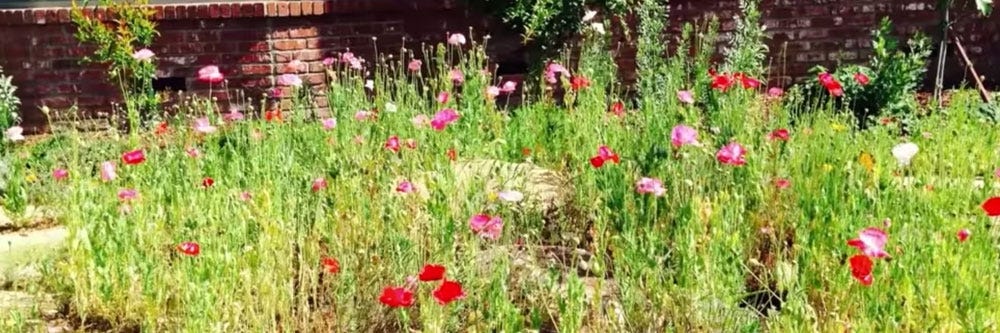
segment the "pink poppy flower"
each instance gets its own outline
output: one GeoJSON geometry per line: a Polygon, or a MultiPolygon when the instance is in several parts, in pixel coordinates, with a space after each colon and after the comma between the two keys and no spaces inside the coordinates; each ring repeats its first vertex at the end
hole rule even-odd
{"type": "Polygon", "coordinates": [[[223,120],[227,122],[232,122],[241,121],[245,119],[244,113],[240,112],[238,108],[231,108],[229,112],[222,115],[223,120]]]}
{"type": "Polygon", "coordinates": [[[745,154],[746,152],[743,146],[735,142],[733,142],[723,147],[716,153],[716,157],[719,162],[726,165],[737,166],[741,166],[745,164],[745,154]]]}
{"type": "Polygon", "coordinates": [[[449,100],[450,94],[447,92],[443,91],[438,94],[436,99],[439,104],[446,104],[449,100]]]}
{"type": "Polygon", "coordinates": [[[218,67],[213,65],[209,65],[202,68],[198,71],[198,80],[209,83],[218,83],[223,81],[225,76],[220,72],[218,67]]]}
{"type": "Polygon", "coordinates": [[[355,113],[354,118],[359,121],[364,121],[373,118],[374,114],[373,112],[365,110],[360,110],[355,113]]]}
{"type": "Polygon", "coordinates": [[[783,89],[782,89],[778,87],[773,87],[768,90],[767,95],[768,97],[773,98],[778,98],[782,97],[784,93],[783,89]]]}
{"type": "Polygon", "coordinates": [[[694,97],[692,92],[688,90],[681,90],[677,92],[677,97],[682,103],[689,104],[694,104],[695,102],[694,97]]]}
{"type": "Polygon", "coordinates": [[[679,148],[685,145],[699,145],[698,138],[698,132],[694,129],[690,127],[683,125],[677,125],[672,129],[671,134],[671,142],[674,148],[679,148]]]}
{"type": "Polygon", "coordinates": [[[998,178],[1000,178],[1000,168],[997,168],[994,173],[994,175],[998,178]]]}
{"type": "Polygon", "coordinates": [[[52,176],[54,180],[58,181],[62,181],[68,178],[69,174],[69,172],[65,169],[59,168],[52,170],[52,176]]]}
{"type": "Polygon", "coordinates": [[[193,147],[186,149],[186,151],[187,155],[191,158],[199,158],[201,155],[200,151],[197,148],[193,147]]]}
{"type": "Polygon", "coordinates": [[[312,184],[311,187],[312,192],[318,192],[322,190],[327,188],[328,184],[325,178],[320,177],[314,179],[312,184]]]}
{"type": "Polygon", "coordinates": [[[867,86],[870,82],[870,78],[866,75],[863,73],[859,72],[854,74],[854,78],[857,83],[863,86],[867,86]]]}
{"type": "Polygon", "coordinates": [[[444,130],[448,125],[458,120],[460,116],[455,110],[451,109],[444,109],[435,114],[430,124],[435,130],[440,131],[444,130]]]}
{"type": "Polygon", "coordinates": [[[152,59],[155,55],[152,51],[146,48],[144,48],[134,52],[132,55],[133,59],[140,61],[148,61],[152,59]]]}
{"type": "Polygon", "coordinates": [[[394,136],[389,137],[384,145],[385,149],[387,149],[395,153],[398,153],[400,149],[400,144],[398,136],[392,135],[394,136]]]}
{"type": "Polygon", "coordinates": [[[642,194],[652,194],[658,197],[665,195],[665,188],[663,188],[661,181],[653,178],[643,177],[636,184],[636,189],[637,193],[642,194]]]}
{"type": "Polygon", "coordinates": [[[239,197],[241,201],[245,201],[244,202],[252,200],[252,194],[248,191],[243,191],[240,195],[239,197]]]}
{"type": "Polygon", "coordinates": [[[201,134],[207,134],[214,133],[217,129],[215,126],[211,125],[210,121],[206,116],[201,118],[197,118],[194,122],[192,128],[197,132],[201,134]]]}
{"type": "Polygon", "coordinates": [[[282,86],[295,87],[301,87],[303,83],[302,79],[298,75],[292,74],[281,74],[277,79],[277,83],[282,86]]]}
{"type": "Polygon", "coordinates": [[[465,36],[464,35],[459,33],[454,33],[456,34],[451,34],[448,39],[448,43],[451,45],[456,46],[460,46],[466,44],[467,41],[465,36]]]}
{"type": "Polygon", "coordinates": [[[744,89],[756,89],[761,86],[761,82],[758,80],[749,76],[744,73],[736,73],[733,78],[737,78],[740,80],[741,84],[744,89]]]}
{"type": "Polygon", "coordinates": [[[611,161],[616,164],[620,163],[620,157],[615,153],[611,149],[605,145],[601,145],[598,149],[598,155],[594,156],[590,160],[591,165],[595,168],[601,168],[606,162],[611,161]]]}
{"type": "Polygon", "coordinates": [[[422,61],[417,59],[412,59],[408,64],[408,70],[412,72],[418,72],[421,70],[422,66],[422,61]]]}
{"type": "Polygon", "coordinates": [[[323,65],[327,67],[332,66],[335,62],[336,64],[337,59],[332,57],[327,57],[322,60],[323,65]]]}
{"type": "Polygon", "coordinates": [[[411,120],[411,123],[417,128],[421,128],[425,127],[429,125],[431,120],[428,116],[422,114],[414,116],[411,120]]]}
{"type": "Polygon", "coordinates": [[[971,233],[969,229],[962,229],[958,231],[956,235],[960,243],[961,242],[965,242],[971,235],[971,233]]]}
{"type": "Polygon", "coordinates": [[[483,238],[491,240],[496,240],[500,238],[503,227],[503,221],[499,216],[493,217],[483,214],[479,214],[469,218],[469,225],[472,231],[483,238]]]}
{"type": "Polygon", "coordinates": [[[566,68],[560,64],[554,62],[550,62],[546,67],[545,76],[546,81],[550,84],[555,84],[559,82],[559,78],[570,77],[570,73],[566,68]]]}
{"type": "Polygon", "coordinates": [[[873,281],[872,270],[873,272],[873,263],[871,259],[864,255],[854,255],[848,260],[851,268],[852,276],[864,286],[870,286],[873,281]]]}
{"type": "Polygon", "coordinates": [[[110,161],[106,161],[101,164],[100,169],[100,173],[101,179],[105,182],[109,182],[114,180],[117,178],[116,167],[114,163],[110,161]]]}
{"type": "Polygon", "coordinates": [[[119,190],[117,197],[118,196],[119,200],[124,202],[134,200],[137,196],[137,191],[133,189],[123,189],[119,190]]]}
{"type": "Polygon", "coordinates": [[[848,240],[847,244],[858,249],[866,256],[874,258],[880,258],[887,257],[888,253],[884,249],[888,239],[887,234],[881,229],[873,227],[869,227],[859,232],[859,237],[854,239],[848,240]]]}
{"type": "Polygon", "coordinates": [[[326,118],[322,120],[321,121],[322,125],[324,129],[328,131],[331,130],[335,129],[337,125],[337,122],[335,118],[326,118]]]}
{"type": "Polygon", "coordinates": [[[494,86],[490,86],[486,88],[486,95],[491,99],[493,99],[500,95],[501,92],[499,87],[494,86]]]}
{"type": "Polygon", "coordinates": [[[777,129],[771,132],[768,136],[768,140],[773,141],[788,141],[790,136],[789,137],[789,132],[787,129],[781,128],[782,129],[777,129]]]}
{"type": "Polygon", "coordinates": [[[407,181],[401,181],[397,186],[395,190],[399,193],[406,194],[411,193],[415,190],[414,186],[411,182],[407,181]]]}
{"type": "Polygon", "coordinates": [[[507,81],[505,82],[504,82],[500,89],[501,93],[511,93],[515,92],[517,87],[517,83],[512,81],[507,81]]]}
{"type": "Polygon", "coordinates": [[[774,180],[774,185],[777,189],[782,190],[789,188],[791,185],[791,181],[785,178],[778,178],[774,180]]]}
{"type": "Polygon", "coordinates": [[[459,69],[458,68],[454,68],[449,72],[449,76],[454,83],[459,84],[463,83],[464,81],[464,76],[463,72],[459,69]]]}
{"type": "Polygon", "coordinates": [[[192,242],[183,242],[177,246],[178,251],[185,255],[193,257],[200,255],[200,247],[198,243],[192,242]]]}

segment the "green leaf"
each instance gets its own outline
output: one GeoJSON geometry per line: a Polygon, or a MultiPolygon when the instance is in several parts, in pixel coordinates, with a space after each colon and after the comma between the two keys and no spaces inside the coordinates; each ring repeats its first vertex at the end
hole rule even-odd
{"type": "Polygon", "coordinates": [[[992,8],[993,0],[976,0],[976,5],[979,10],[983,15],[988,16],[991,14],[992,8]]]}

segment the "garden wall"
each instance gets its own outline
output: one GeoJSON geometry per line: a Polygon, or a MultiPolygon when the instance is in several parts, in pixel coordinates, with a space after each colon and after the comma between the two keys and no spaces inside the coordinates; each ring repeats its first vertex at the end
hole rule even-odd
{"type": "MultiPolygon", "coordinates": [[[[308,1],[227,2],[154,6],[161,36],[152,49],[160,58],[159,75],[165,85],[199,93],[208,87],[192,79],[196,70],[204,65],[218,64],[232,86],[245,89],[247,96],[260,96],[272,86],[276,75],[283,72],[284,64],[296,58],[308,64],[305,81],[317,85],[323,81],[321,59],[348,50],[370,59],[375,48],[372,37],[377,37],[379,51],[396,51],[405,42],[407,46],[443,41],[448,32],[467,32],[469,27],[492,35],[490,52],[503,72],[518,72],[526,68],[518,37],[496,20],[464,7],[461,0],[332,0],[308,1]]],[[[794,79],[808,78],[808,69],[818,64],[833,67],[837,62],[856,62],[870,56],[870,33],[882,16],[892,17],[901,33],[921,31],[936,35],[939,17],[932,0],[762,0],[762,10],[773,57],[771,83],[787,84],[794,79]]],[[[81,65],[78,60],[89,52],[75,42],[67,8],[0,10],[0,65],[15,78],[23,104],[22,113],[28,132],[45,131],[46,125],[38,107],[45,104],[56,110],[76,105],[89,117],[106,111],[118,95],[115,88],[105,82],[105,73],[100,67],[81,65]]],[[[956,27],[970,56],[993,87],[1000,76],[1000,14],[986,20],[975,15],[970,0],[960,0],[956,27]]],[[[739,14],[738,0],[672,0],[667,40],[671,40],[682,23],[713,14],[723,18],[722,31],[733,30],[732,16],[739,14]]],[[[630,37],[618,36],[624,51],[618,60],[626,81],[634,80],[635,62],[630,37]]],[[[954,84],[966,78],[965,71],[952,52],[948,65],[948,84],[954,84]]],[[[231,97],[225,92],[215,92],[220,101],[231,97]]]]}

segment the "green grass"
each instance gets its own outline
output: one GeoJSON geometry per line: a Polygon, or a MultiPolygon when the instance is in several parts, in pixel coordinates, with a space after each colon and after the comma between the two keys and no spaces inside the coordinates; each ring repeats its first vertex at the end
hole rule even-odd
{"type": "Polygon", "coordinates": [[[607,111],[619,97],[614,65],[598,46],[586,48],[575,73],[590,78],[592,85],[557,101],[551,91],[529,86],[525,105],[511,111],[484,97],[486,86],[503,82],[478,70],[487,66],[480,46],[438,49],[420,77],[385,59],[373,61],[375,94],[367,94],[359,72],[335,67],[326,94],[339,127],[327,131],[309,109],[309,93],[298,91],[281,124],[257,119],[219,125],[217,133],[202,135],[190,130],[191,119],[207,112],[202,101],[187,106],[188,114],[170,118],[171,132],[163,136],[142,130],[137,140],[111,133],[99,140],[76,132],[57,133],[43,145],[14,147],[32,168],[15,174],[38,180],[20,182],[33,203],[55,207],[70,232],[67,257],[57,261],[50,282],[82,317],[107,319],[117,327],[137,327],[145,331],[223,332],[336,331],[516,332],[554,329],[563,332],[724,331],[996,331],[1000,322],[996,220],[988,219],[978,205],[1000,192],[993,170],[1000,166],[1000,130],[971,116],[974,94],[956,93],[948,110],[923,117],[903,139],[896,124],[857,131],[849,126],[857,122],[825,106],[793,119],[779,102],[738,86],[724,93],[707,89],[708,76],[663,84],[661,96],[698,84],[698,103],[688,106],[674,99],[646,99],[620,119],[607,111]],[[437,281],[414,286],[415,306],[393,310],[378,301],[384,287],[402,286],[428,262],[447,266],[447,279],[462,282],[466,297],[442,307],[431,296],[437,281]],[[858,251],[845,243],[869,225],[887,230],[889,259],[875,259],[874,284],[865,287],[852,278],[846,259],[858,251]],[[557,209],[539,210],[537,178],[510,177],[529,168],[548,169],[558,176],[549,190],[561,199],[557,209]],[[441,131],[413,126],[411,118],[445,108],[458,109],[462,118],[441,131]],[[503,217],[504,227],[499,240],[482,239],[469,228],[468,218],[481,213],[503,217]],[[750,295],[784,295],[781,309],[764,316],[740,302],[750,295]],[[671,147],[670,129],[681,123],[697,128],[702,146],[671,147]],[[735,141],[748,149],[744,167],[718,163],[716,150],[735,141]],[[906,140],[921,147],[911,166],[900,168],[889,151],[906,140]],[[461,168],[486,159],[520,164],[521,171],[470,172],[461,168]],[[603,143],[620,155],[622,163],[593,168],[589,161],[603,143]],[[667,191],[662,197],[636,193],[635,184],[642,177],[659,178],[667,191]],[[415,140],[418,147],[393,153],[383,147],[389,136],[415,140]],[[97,167],[104,160],[117,162],[118,179],[102,182],[97,167]],[[496,190],[522,191],[528,196],[521,204],[497,200],[496,190]],[[147,161],[124,166],[121,154],[143,148],[147,161]],[[447,76],[451,63],[465,71],[465,83],[457,88],[447,76]],[[181,242],[198,242],[201,255],[185,257],[176,248],[181,242]],[[786,127],[792,135],[786,143],[767,140],[768,132],[786,127]],[[379,108],[377,120],[355,121],[355,111],[379,108]],[[417,193],[399,194],[394,190],[403,179],[416,183],[417,193]],[[339,274],[324,273],[323,257],[339,260],[339,274]],[[45,175],[57,167],[69,170],[69,179],[59,182],[45,175]],[[117,196],[120,189],[136,189],[139,197],[124,204],[117,196]],[[439,90],[455,95],[445,106],[433,101],[439,90]],[[790,179],[791,188],[780,190],[773,185],[776,178],[790,179]],[[967,227],[973,235],[960,244],[955,233],[967,227]],[[870,171],[858,158],[865,152],[875,159],[870,171]],[[326,179],[327,188],[314,192],[311,188],[316,178],[326,179]],[[188,157],[188,148],[198,148],[200,158],[188,157]],[[213,187],[202,187],[205,176],[214,179],[213,187]],[[972,187],[977,176],[985,182],[984,188],[972,187]]]}

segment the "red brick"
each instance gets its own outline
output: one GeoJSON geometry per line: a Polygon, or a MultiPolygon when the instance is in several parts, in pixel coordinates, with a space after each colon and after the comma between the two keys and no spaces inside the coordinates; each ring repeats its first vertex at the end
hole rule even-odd
{"type": "Polygon", "coordinates": [[[289,16],[289,3],[285,2],[279,2],[277,5],[277,16],[280,17],[285,17],[289,16]]]}
{"type": "Polygon", "coordinates": [[[279,51],[298,50],[306,48],[306,42],[303,40],[279,40],[274,42],[274,49],[279,51]]]}
{"type": "Polygon", "coordinates": [[[301,16],[302,14],[301,2],[297,1],[296,1],[289,3],[289,15],[292,16],[301,16]]]}
{"type": "Polygon", "coordinates": [[[240,65],[240,72],[245,75],[267,75],[271,73],[271,66],[264,64],[258,64],[254,65],[240,65]]]}

